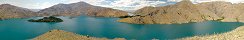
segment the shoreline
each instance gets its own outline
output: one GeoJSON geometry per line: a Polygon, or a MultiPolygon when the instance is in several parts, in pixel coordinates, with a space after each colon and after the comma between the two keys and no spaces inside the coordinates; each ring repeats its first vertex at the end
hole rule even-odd
{"type": "MultiPolygon", "coordinates": [[[[49,31],[43,34],[32,39],[33,40],[127,40],[124,38],[116,38],[112,39],[104,38],[91,37],[86,35],[81,35],[74,33],[61,30],[54,29],[54,30],[49,31]]],[[[223,33],[218,33],[210,35],[205,34],[207,35],[199,35],[190,37],[186,37],[177,39],[175,40],[244,40],[244,26],[241,26],[231,31],[223,33]]]]}
{"type": "Polygon", "coordinates": [[[178,39],[180,40],[244,40],[244,26],[241,26],[231,31],[224,33],[217,34],[209,35],[198,36],[188,37],[178,39]]]}

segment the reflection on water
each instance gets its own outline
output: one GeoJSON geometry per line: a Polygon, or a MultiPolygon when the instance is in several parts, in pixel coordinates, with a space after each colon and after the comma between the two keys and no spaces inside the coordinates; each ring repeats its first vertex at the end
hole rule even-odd
{"type": "Polygon", "coordinates": [[[61,18],[65,21],[64,22],[54,23],[47,23],[29,22],[25,21],[32,18],[24,19],[13,19],[0,21],[0,39],[10,40],[25,39],[29,39],[33,38],[50,30],[55,29],[59,29],[76,33],[84,35],[87,35],[97,37],[118,38],[117,37],[129,39],[133,39],[146,40],[155,38],[158,39],[172,39],[186,37],[197,35],[206,34],[213,34],[214,32],[221,33],[229,31],[234,29],[242,25],[242,23],[234,22],[223,22],[213,21],[209,21],[198,23],[177,24],[134,24],[120,23],[115,21],[119,19],[117,18],[111,18],[95,17],[91,17],[82,16],[74,18],[64,17],[58,17],[61,18]]]}

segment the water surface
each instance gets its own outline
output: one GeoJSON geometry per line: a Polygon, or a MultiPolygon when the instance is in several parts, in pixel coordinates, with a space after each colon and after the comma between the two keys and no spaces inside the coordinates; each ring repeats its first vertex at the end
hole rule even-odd
{"type": "MultiPolygon", "coordinates": [[[[176,24],[131,24],[116,22],[119,18],[112,18],[94,17],[81,16],[73,18],[67,17],[58,17],[64,20],[64,22],[54,23],[36,22],[29,22],[26,20],[32,19],[34,18],[18,19],[14,19],[4,20],[0,21],[0,39],[3,40],[21,40],[30,39],[38,36],[53,29],[59,29],[72,32],[83,35],[88,35],[93,37],[97,37],[116,38],[122,38],[131,39],[146,40],[155,38],[158,39],[173,39],[186,37],[190,37],[190,36],[206,34],[222,33],[230,31],[242,25],[243,25],[243,23],[235,22],[227,22],[209,21],[197,23],[176,24]]],[[[35,19],[41,18],[39,17],[35,17],[35,19]]]]}

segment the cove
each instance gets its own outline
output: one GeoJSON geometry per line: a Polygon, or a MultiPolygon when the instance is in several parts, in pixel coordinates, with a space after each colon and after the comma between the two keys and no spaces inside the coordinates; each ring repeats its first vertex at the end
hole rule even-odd
{"type": "Polygon", "coordinates": [[[64,20],[64,22],[60,22],[56,23],[55,22],[51,23],[39,22],[29,22],[26,20],[33,19],[38,19],[41,17],[26,18],[22,19],[16,18],[5,20],[1,20],[0,23],[0,40],[24,40],[34,38],[49,31],[53,29],[59,29],[67,31],[72,32],[83,35],[88,35],[94,37],[98,37],[115,38],[119,38],[134,39],[141,40],[158,39],[174,39],[186,37],[191,37],[191,36],[207,34],[222,33],[230,31],[238,27],[243,25],[243,23],[235,22],[226,22],[212,21],[208,21],[196,23],[175,24],[132,24],[116,22],[119,18],[112,18],[96,17],[81,16],[77,17],[73,17],[75,18],[67,17],[58,17],[64,20]]]}

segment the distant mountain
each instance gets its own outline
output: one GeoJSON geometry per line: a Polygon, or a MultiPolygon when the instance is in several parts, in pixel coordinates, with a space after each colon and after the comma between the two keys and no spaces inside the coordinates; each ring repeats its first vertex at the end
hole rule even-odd
{"type": "Polygon", "coordinates": [[[94,6],[84,2],[77,2],[79,3],[65,4],[61,4],[55,5],[49,8],[44,9],[38,12],[39,13],[42,15],[47,16],[53,15],[60,16],[76,16],[83,15],[94,16],[109,17],[114,17],[127,16],[128,15],[127,12],[123,11],[110,8],[101,7],[97,6],[94,6]]]}
{"type": "Polygon", "coordinates": [[[14,18],[22,18],[29,17],[36,16],[36,13],[31,11],[28,9],[15,6],[8,4],[1,4],[0,7],[0,19],[14,18]]]}
{"type": "Polygon", "coordinates": [[[37,12],[43,9],[28,9],[34,12],[37,12]]]}
{"type": "Polygon", "coordinates": [[[123,10],[129,13],[132,13],[136,11],[137,10],[123,10]]]}
{"type": "Polygon", "coordinates": [[[145,7],[134,12],[133,14],[137,16],[132,17],[124,18],[120,20],[117,21],[122,22],[123,22],[139,24],[164,24],[181,23],[196,22],[200,22],[208,20],[217,20],[225,22],[244,22],[244,5],[242,4],[232,4],[228,2],[219,1],[215,2],[208,2],[204,3],[194,4],[190,1],[186,0],[179,2],[173,5],[164,6],[160,7],[145,7]]]}
{"type": "Polygon", "coordinates": [[[110,8],[101,7],[97,6],[94,6],[84,2],[77,2],[79,3],[65,4],[59,4],[52,6],[52,7],[41,10],[39,9],[28,9],[15,6],[8,4],[4,4],[0,5],[0,19],[16,18],[23,18],[37,16],[73,16],[86,15],[91,16],[106,17],[115,17],[128,16],[128,13],[124,11],[114,9],[110,8]]]}

